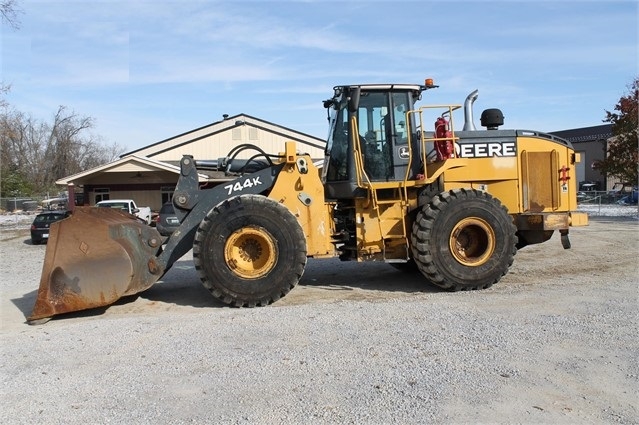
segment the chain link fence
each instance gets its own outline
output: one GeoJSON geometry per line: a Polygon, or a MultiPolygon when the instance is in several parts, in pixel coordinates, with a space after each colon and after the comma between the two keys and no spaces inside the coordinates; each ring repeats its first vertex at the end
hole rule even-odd
{"type": "Polygon", "coordinates": [[[630,191],[632,192],[610,191],[582,191],[577,193],[577,199],[579,204],[594,205],[609,205],[613,204],[622,205],[637,205],[637,190],[630,191]]]}
{"type": "Polygon", "coordinates": [[[591,216],[606,216],[629,217],[639,217],[639,207],[637,203],[637,189],[631,192],[609,191],[593,191],[577,192],[578,210],[586,212],[591,216]]]}
{"type": "Polygon", "coordinates": [[[0,212],[34,212],[40,210],[65,210],[67,207],[67,198],[54,198],[43,196],[34,196],[32,197],[10,197],[0,198],[0,212]]]}

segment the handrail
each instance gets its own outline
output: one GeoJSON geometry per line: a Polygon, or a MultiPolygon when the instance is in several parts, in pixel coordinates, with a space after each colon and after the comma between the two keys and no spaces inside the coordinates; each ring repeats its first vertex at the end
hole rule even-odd
{"type": "Polygon", "coordinates": [[[353,116],[350,121],[351,125],[351,132],[353,140],[353,152],[355,163],[355,170],[356,174],[357,186],[361,188],[365,188],[362,182],[362,175],[364,176],[369,187],[371,186],[371,182],[364,168],[360,139],[358,138],[359,133],[356,119],[353,116]]]}
{"type": "MultiPolygon", "coordinates": [[[[454,124],[453,111],[460,109],[463,105],[425,105],[416,110],[406,111],[406,118],[408,134],[413,134],[410,128],[411,122],[410,116],[414,115],[419,123],[416,127],[420,129],[419,136],[421,156],[421,161],[424,167],[424,175],[427,176],[428,153],[426,150],[426,142],[433,142],[452,140],[454,144],[459,140],[459,137],[455,135],[454,124]],[[433,109],[445,109],[440,116],[448,116],[449,126],[451,137],[439,138],[438,137],[426,137],[426,133],[424,130],[424,111],[433,109]]],[[[409,154],[409,165],[413,155],[411,143],[408,144],[409,154]]],[[[457,151],[454,149],[453,154],[456,159],[457,156],[457,151]]],[[[437,136],[435,132],[433,136],[437,136]]]]}

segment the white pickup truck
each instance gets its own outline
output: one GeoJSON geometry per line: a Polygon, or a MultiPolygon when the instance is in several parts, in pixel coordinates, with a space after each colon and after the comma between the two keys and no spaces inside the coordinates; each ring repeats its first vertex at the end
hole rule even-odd
{"type": "Polygon", "coordinates": [[[150,207],[141,207],[137,206],[134,200],[130,199],[116,199],[114,200],[109,200],[101,201],[96,204],[96,207],[111,208],[121,209],[122,210],[138,217],[138,219],[150,226],[152,219],[152,213],[150,207]]]}

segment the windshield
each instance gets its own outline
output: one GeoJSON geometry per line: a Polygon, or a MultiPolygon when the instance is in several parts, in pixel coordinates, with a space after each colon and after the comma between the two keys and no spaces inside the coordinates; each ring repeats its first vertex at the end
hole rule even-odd
{"type": "Polygon", "coordinates": [[[99,207],[108,208],[128,210],[128,204],[124,203],[109,203],[105,204],[98,204],[97,206],[99,207]]]}
{"type": "Polygon", "coordinates": [[[349,113],[347,99],[350,93],[346,92],[332,105],[334,109],[331,114],[330,131],[327,143],[325,170],[326,181],[349,181],[349,170],[353,170],[353,141],[358,140],[362,155],[364,170],[370,181],[388,181],[394,179],[394,166],[398,159],[396,147],[409,143],[406,121],[406,113],[410,108],[410,100],[408,91],[371,90],[367,91],[361,90],[357,110],[349,113]]]}
{"type": "Polygon", "coordinates": [[[35,223],[52,222],[60,220],[66,217],[65,216],[64,214],[41,214],[36,216],[34,220],[35,223]]]}

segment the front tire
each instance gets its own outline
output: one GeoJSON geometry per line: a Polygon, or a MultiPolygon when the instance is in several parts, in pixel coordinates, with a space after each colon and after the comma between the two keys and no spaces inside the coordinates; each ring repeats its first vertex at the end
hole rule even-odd
{"type": "Polygon", "coordinates": [[[481,289],[487,288],[499,281],[513,263],[517,243],[516,228],[505,207],[488,193],[475,190],[459,189],[439,194],[420,211],[413,225],[411,239],[413,256],[421,273],[431,282],[437,286],[451,291],[481,289]]]}
{"type": "Polygon", "coordinates": [[[211,210],[201,223],[195,236],[193,250],[194,264],[205,287],[209,289],[213,296],[225,303],[238,307],[250,307],[267,305],[278,300],[296,286],[303,273],[306,262],[306,238],[297,220],[287,208],[273,200],[260,195],[243,195],[226,200],[211,210]]]}

